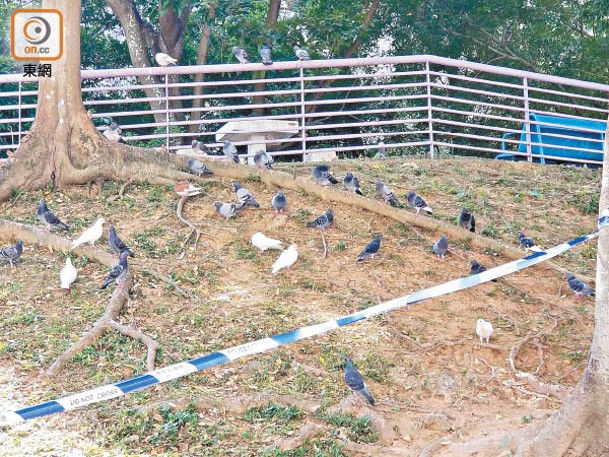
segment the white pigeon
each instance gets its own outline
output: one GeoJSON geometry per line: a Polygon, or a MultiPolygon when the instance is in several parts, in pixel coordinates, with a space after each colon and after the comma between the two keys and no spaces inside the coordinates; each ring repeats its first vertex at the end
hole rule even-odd
{"type": "Polygon", "coordinates": [[[273,239],[266,236],[260,232],[256,232],[251,239],[252,244],[263,252],[269,249],[279,249],[279,250],[283,249],[282,245],[283,243],[282,241],[273,239]]]}
{"type": "Polygon", "coordinates": [[[155,59],[158,64],[162,67],[166,67],[170,65],[175,65],[177,61],[177,59],[173,58],[170,56],[164,53],[158,53],[156,54],[155,55],[155,59]]]}
{"type": "Polygon", "coordinates": [[[296,262],[298,258],[298,252],[296,244],[291,244],[287,249],[283,251],[275,262],[272,267],[272,274],[276,274],[280,270],[284,268],[288,268],[296,262]]]}
{"type": "Polygon", "coordinates": [[[77,271],[71,261],[71,257],[67,257],[65,266],[61,269],[60,276],[61,288],[66,289],[70,289],[72,283],[76,281],[77,275],[77,271]]]}
{"type": "Polygon", "coordinates": [[[83,232],[81,236],[72,242],[71,249],[74,249],[82,244],[89,242],[93,246],[96,241],[102,236],[103,232],[103,224],[106,220],[103,218],[99,218],[93,225],[84,232],[83,232]]]}
{"type": "Polygon", "coordinates": [[[476,333],[482,343],[485,339],[488,344],[493,331],[493,327],[491,323],[482,319],[478,319],[476,326],[476,333]]]}

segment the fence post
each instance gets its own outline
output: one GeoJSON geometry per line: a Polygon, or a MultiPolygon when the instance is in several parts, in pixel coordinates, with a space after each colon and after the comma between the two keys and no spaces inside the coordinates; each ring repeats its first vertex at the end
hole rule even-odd
{"type": "Polygon", "coordinates": [[[532,154],[531,135],[530,114],[529,99],[528,78],[524,77],[523,80],[523,94],[524,98],[525,118],[525,135],[527,155],[527,161],[532,163],[532,154]]]}
{"type": "Polygon", "coordinates": [[[306,120],[305,97],[304,74],[304,69],[301,65],[300,70],[300,97],[301,119],[301,141],[302,145],[303,161],[304,161],[306,153],[306,120]]]}
{"type": "Polygon", "coordinates": [[[426,61],[425,69],[426,79],[428,110],[428,118],[429,140],[429,155],[430,159],[434,160],[434,144],[433,121],[433,114],[431,92],[431,87],[430,68],[429,61],[426,61]]]}
{"type": "MultiPolygon", "coordinates": [[[[22,123],[22,83],[20,80],[18,83],[18,121],[17,142],[17,148],[20,144],[21,139],[22,123]]],[[[12,141],[14,141],[13,138],[12,141]]]]}
{"type": "Polygon", "coordinates": [[[168,81],[168,73],[166,73],[165,76],[165,114],[166,120],[165,118],[166,124],[166,145],[168,152],[169,150],[169,145],[170,147],[169,140],[169,97],[168,88],[169,90],[168,81]]]}

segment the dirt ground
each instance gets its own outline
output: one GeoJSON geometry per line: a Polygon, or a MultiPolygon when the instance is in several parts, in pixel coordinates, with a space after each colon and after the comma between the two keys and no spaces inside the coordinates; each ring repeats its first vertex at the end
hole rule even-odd
{"type": "MultiPolygon", "coordinates": [[[[443,444],[473,439],[502,430],[507,433],[543,420],[561,405],[561,399],[578,380],[587,358],[593,327],[594,301],[574,298],[560,274],[543,263],[494,282],[427,301],[319,336],[116,399],[0,431],[0,455],[95,456],[142,455],[389,456],[442,455],[443,444]],[[355,361],[378,404],[373,409],[351,394],[343,381],[342,358],[348,353],[355,361]],[[474,332],[478,317],[491,321],[495,329],[489,344],[480,344],[474,332]],[[510,349],[525,341],[515,357],[516,370],[537,375],[526,377],[509,369],[510,349]]],[[[303,193],[286,191],[288,211],[276,217],[269,204],[276,190],[253,179],[242,182],[263,205],[226,222],[215,214],[213,201],[235,201],[231,180],[216,177],[201,182],[206,192],[187,201],[183,214],[204,232],[197,249],[184,241],[190,230],[175,218],[177,198],[171,186],[131,184],[121,199],[116,198],[121,183],[105,183],[100,196],[86,187],[44,193],[49,208],[72,228],[67,237],[74,238],[102,214],[134,252],[134,286],[120,322],[135,325],[161,344],[155,365],[161,367],[235,345],[338,317],[409,293],[467,275],[471,258],[489,267],[509,261],[496,253],[475,250],[467,240],[449,240],[449,253],[442,263],[431,253],[431,245],[440,235],[347,205],[329,202],[303,193]],[[269,273],[278,251],[258,252],[249,241],[255,231],[298,245],[299,259],[294,266],[273,276],[269,273]],[[334,209],[335,226],[326,233],[330,252],[324,260],[320,233],[304,224],[329,208],[334,209]],[[357,253],[378,233],[384,234],[379,257],[356,265],[357,253]],[[167,275],[193,297],[185,297],[143,269],[167,275]]],[[[26,406],[145,373],[145,348],[138,342],[111,331],[72,360],[59,377],[49,379],[44,373],[55,358],[82,335],[103,312],[112,291],[99,288],[109,269],[93,260],[72,254],[80,276],[69,294],[59,289],[59,273],[67,253],[28,245],[15,271],[0,266],[0,409],[26,406]]],[[[348,169],[359,176],[364,193],[374,199],[374,179],[383,179],[404,203],[411,188],[424,197],[437,218],[456,223],[461,207],[467,207],[476,215],[478,232],[517,248],[516,231],[521,230],[547,247],[595,230],[600,174],[594,170],[506,163],[473,159],[429,160],[409,159],[342,161],[331,166],[340,180],[348,169]]],[[[596,242],[591,242],[553,260],[578,275],[595,277],[596,242]]],[[[3,218],[37,225],[36,202],[43,193],[21,194],[2,206],[3,218]]],[[[311,166],[283,164],[276,168],[306,176],[311,166]]],[[[97,246],[108,251],[105,235],[97,246]]],[[[16,240],[0,239],[2,247],[16,240]]]]}

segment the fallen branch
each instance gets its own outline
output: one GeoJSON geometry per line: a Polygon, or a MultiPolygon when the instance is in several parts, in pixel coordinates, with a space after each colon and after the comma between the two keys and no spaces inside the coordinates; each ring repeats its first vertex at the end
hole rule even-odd
{"type": "Polygon", "coordinates": [[[118,197],[119,199],[122,198],[127,187],[132,183],[133,183],[133,178],[129,178],[120,188],[118,193],[118,197]]]}
{"type": "Polygon", "coordinates": [[[196,252],[197,245],[201,235],[201,231],[191,222],[183,217],[182,213],[184,204],[188,197],[189,196],[182,196],[178,202],[177,208],[176,210],[176,214],[179,220],[184,224],[191,228],[192,230],[184,241],[183,246],[187,243],[193,233],[197,233],[194,242],[194,249],[196,252]]]}
{"type": "Polygon", "coordinates": [[[440,341],[427,346],[423,346],[418,352],[427,352],[441,346],[451,347],[459,345],[468,345],[477,347],[486,348],[498,351],[507,351],[504,347],[498,345],[486,343],[480,343],[476,341],[464,340],[457,341],[440,341]]]}
{"type": "Polygon", "coordinates": [[[325,238],[325,234],[324,230],[321,230],[321,235],[324,248],[323,259],[324,260],[326,259],[328,252],[328,246],[325,238]]]}
{"type": "Polygon", "coordinates": [[[174,281],[169,277],[162,274],[158,272],[144,268],[142,272],[166,283],[175,289],[174,290],[180,294],[193,300],[199,301],[199,299],[196,295],[189,291],[181,287],[174,281]]]}

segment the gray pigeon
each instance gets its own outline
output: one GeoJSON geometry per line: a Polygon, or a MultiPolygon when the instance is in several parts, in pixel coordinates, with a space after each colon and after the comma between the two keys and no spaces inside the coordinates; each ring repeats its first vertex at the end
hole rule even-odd
{"type": "Polygon", "coordinates": [[[296,55],[298,59],[302,61],[309,60],[311,59],[309,54],[306,50],[299,47],[300,46],[295,45],[293,48],[296,55]]]}
{"type": "Polygon", "coordinates": [[[446,254],[448,250],[448,242],[447,237],[446,235],[442,235],[440,239],[440,240],[433,244],[432,248],[434,253],[436,253],[439,259],[444,260],[446,254]]]}
{"type": "Polygon", "coordinates": [[[52,227],[56,227],[62,230],[69,230],[69,227],[55,216],[48,208],[44,198],[38,202],[38,208],[37,215],[39,220],[46,226],[46,231],[50,232],[52,227]]]}
{"type": "MultiPolygon", "coordinates": [[[[470,275],[474,275],[479,274],[487,270],[485,267],[475,260],[470,261],[470,275]]],[[[497,279],[493,279],[492,281],[497,283],[497,279]]]]}
{"type": "Polygon", "coordinates": [[[333,224],[334,220],[332,209],[328,209],[326,212],[315,219],[307,223],[305,227],[312,228],[317,228],[325,231],[325,229],[329,228],[333,224]]]}
{"type": "Polygon", "coordinates": [[[272,169],[272,164],[274,163],[273,159],[262,150],[259,151],[254,154],[254,162],[257,167],[264,169],[272,169]]]}
{"type": "Polygon", "coordinates": [[[102,133],[108,140],[121,143],[126,143],[122,136],[121,137],[122,131],[121,127],[115,122],[111,122],[110,126],[102,133]]]}
{"type": "Polygon", "coordinates": [[[518,230],[517,234],[520,244],[524,247],[526,251],[530,250],[536,252],[542,252],[541,248],[538,247],[533,239],[529,237],[526,237],[523,232],[519,231],[518,230]]]}
{"type": "Polygon", "coordinates": [[[269,44],[267,43],[263,43],[261,48],[260,51],[260,55],[262,59],[262,63],[265,65],[271,65],[273,64],[271,56],[271,48],[269,44]]]}
{"type": "Polygon", "coordinates": [[[276,214],[283,211],[283,210],[287,205],[287,200],[285,196],[281,190],[279,190],[273,197],[271,201],[271,206],[275,209],[276,213],[276,214]]]}
{"type": "Polygon", "coordinates": [[[421,209],[425,211],[429,214],[432,214],[433,212],[432,208],[427,205],[423,198],[419,196],[414,192],[410,191],[407,195],[408,204],[412,207],[416,209],[417,217],[421,209]]]}
{"type": "Polygon", "coordinates": [[[120,258],[120,255],[124,252],[128,253],[128,256],[135,257],[133,253],[130,249],[118,236],[116,232],[115,227],[111,225],[109,226],[109,230],[108,243],[112,251],[120,258]]]}
{"type": "Polygon", "coordinates": [[[237,46],[233,46],[232,51],[233,53],[240,63],[244,64],[249,63],[248,59],[248,55],[246,51],[242,48],[237,46]]]}
{"type": "Polygon", "coordinates": [[[257,208],[261,207],[252,194],[249,190],[241,186],[240,181],[234,181],[234,189],[237,197],[240,203],[240,207],[243,208],[247,206],[251,206],[257,208]]]}
{"type": "Polygon", "coordinates": [[[190,172],[200,177],[201,176],[207,174],[211,175],[213,172],[207,168],[207,166],[202,162],[198,160],[194,159],[189,159],[188,162],[188,167],[190,172]]]}
{"type": "Polygon", "coordinates": [[[316,182],[322,185],[335,184],[339,182],[335,177],[330,174],[329,167],[326,165],[319,165],[313,168],[312,175],[312,179],[316,182]]]}
{"type": "Polygon", "coordinates": [[[105,289],[108,285],[115,281],[120,289],[124,286],[126,277],[129,269],[127,260],[130,251],[125,251],[121,253],[119,263],[112,268],[101,287],[101,289],[105,289]]]}
{"type": "Polygon", "coordinates": [[[367,258],[374,258],[375,254],[379,251],[382,238],[382,235],[378,235],[375,239],[370,242],[359,255],[357,259],[357,262],[363,261],[367,258]]]}
{"type": "Polygon", "coordinates": [[[392,207],[399,207],[400,203],[394,194],[389,187],[382,182],[377,180],[375,184],[376,195],[382,198],[389,203],[392,207]]]}
{"type": "Polygon", "coordinates": [[[224,203],[215,201],[214,203],[217,213],[228,220],[229,219],[236,216],[243,207],[242,205],[237,206],[237,205],[230,203],[224,203]]]}
{"type": "Polygon", "coordinates": [[[210,154],[210,149],[204,144],[195,139],[196,140],[192,140],[191,145],[191,147],[194,153],[206,154],[210,154]]]}
{"type": "Polygon", "coordinates": [[[346,357],[344,361],[345,365],[344,379],[348,387],[354,392],[364,397],[370,405],[374,406],[375,402],[363,378],[359,372],[356,368],[353,361],[350,357],[346,357]]]}
{"type": "Polygon", "coordinates": [[[350,172],[347,172],[344,178],[344,184],[348,191],[353,192],[359,195],[363,195],[363,194],[360,189],[360,186],[358,178],[350,172]]]}
{"type": "Polygon", "coordinates": [[[460,224],[464,229],[468,230],[473,233],[475,233],[475,220],[474,215],[470,213],[467,209],[463,208],[460,214],[459,219],[460,224]]]}
{"type": "Polygon", "coordinates": [[[589,286],[587,284],[570,273],[569,273],[565,275],[565,277],[571,290],[575,293],[575,298],[577,299],[582,296],[595,296],[595,290],[589,286]]]}
{"type": "Polygon", "coordinates": [[[238,153],[236,146],[230,141],[225,139],[223,142],[223,151],[224,155],[232,161],[237,164],[239,164],[239,160],[238,153]]]}
{"type": "Polygon", "coordinates": [[[11,267],[14,267],[14,264],[21,255],[23,251],[23,241],[18,240],[15,246],[7,246],[0,249],[0,259],[7,260],[11,267]]]}

